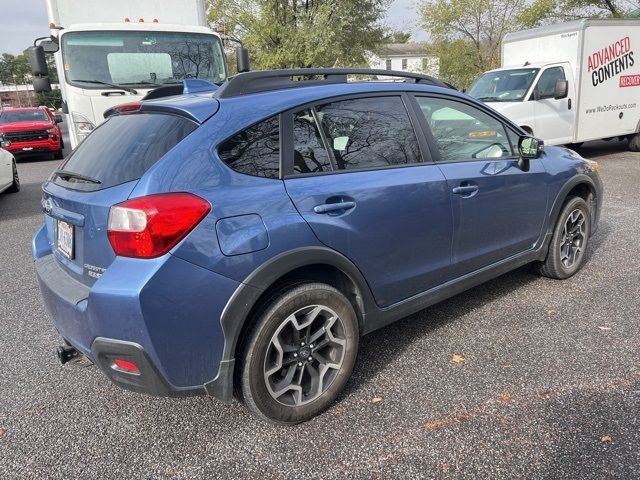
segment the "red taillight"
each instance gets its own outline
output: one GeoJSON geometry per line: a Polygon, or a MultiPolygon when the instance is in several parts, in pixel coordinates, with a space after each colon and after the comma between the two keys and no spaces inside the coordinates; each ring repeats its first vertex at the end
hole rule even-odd
{"type": "Polygon", "coordinates": [[[128,373],[139,374],[140,372],[139,367],[134,363],[123,359],[115,358],[114,363],[115,367],[128,373]]]}
{"type": "Polygon", "coordinates": [[[108,237],[111,245],[116,255],[139,258],[153,258],[165,254],[181,240],[207,215],[211,208],[210,204],[201,198],[188,193],[167,193],[135,198],[114,206],[110,208],[108,223],[108,237]]]}

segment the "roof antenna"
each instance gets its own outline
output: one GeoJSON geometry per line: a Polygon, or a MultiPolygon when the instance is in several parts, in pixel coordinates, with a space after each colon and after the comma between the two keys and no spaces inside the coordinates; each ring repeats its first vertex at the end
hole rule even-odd
{"type": "Polygon", "coordinates": [[[531,64],[530,63],[529,61],[526,61],[523,66],[527,66],[531,64]]]}

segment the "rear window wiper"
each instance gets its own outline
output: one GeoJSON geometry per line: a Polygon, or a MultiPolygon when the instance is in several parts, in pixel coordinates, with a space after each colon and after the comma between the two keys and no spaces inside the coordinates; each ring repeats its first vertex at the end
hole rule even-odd
{"type": "Polygon", "coordinates": [[[134,94],[138,93],[134,88],[125,86],[120,84],[109,83],[107,82],[96,80],[75,79],[71,79],[72,82],[79,82],[93,84],[105,85],[110,87],[124,90],[134,94]]]}
{"type": "Polygon", "coordinates": [[[65,179],[71,179],[78,180],[82,182],[90,183],[95,184],[101,184],[101,181],[88,176],[73,172],[64,170],[56,170],[53,174],[54,177],[59,177],[65,179]]]}

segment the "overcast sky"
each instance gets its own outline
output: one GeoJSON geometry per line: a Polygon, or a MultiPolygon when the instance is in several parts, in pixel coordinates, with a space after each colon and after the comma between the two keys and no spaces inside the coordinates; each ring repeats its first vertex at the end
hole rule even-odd
{"type": "MultiPolygon", "coordinates": [[[[0,53],[6,52],[14,54],[18,54],[31,45],[34,39],[49,34],[45,4],[44,0],[0,0],[0,53]]],[[[388,12],[388,23],[392,28],[405,31],[411,31],[415,40],[424,40],[426,36],[417,26],[417,16],[415,12],[416,0],[394,0],[388,12]]]]}

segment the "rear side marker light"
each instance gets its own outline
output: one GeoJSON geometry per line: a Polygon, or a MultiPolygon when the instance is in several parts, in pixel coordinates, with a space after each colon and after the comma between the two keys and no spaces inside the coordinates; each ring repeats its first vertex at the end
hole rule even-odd
{"type": "Polygon", "coordinates": [[[127,373],[135,374],[139,374],[140,370],[138,366],[134,363],[123,359],[116,358],[114,361],[114,367],[127,373]]]}
{"type": "Polygon", "coordinates": [[[135,198],[114,206],[110,208],[108,223],[108,239],[116,255],[137,258],[154,258],[165,254],[185,237],[211,210],[211,205],[205,200],[190,193],[167,193],[135,198]]]}

